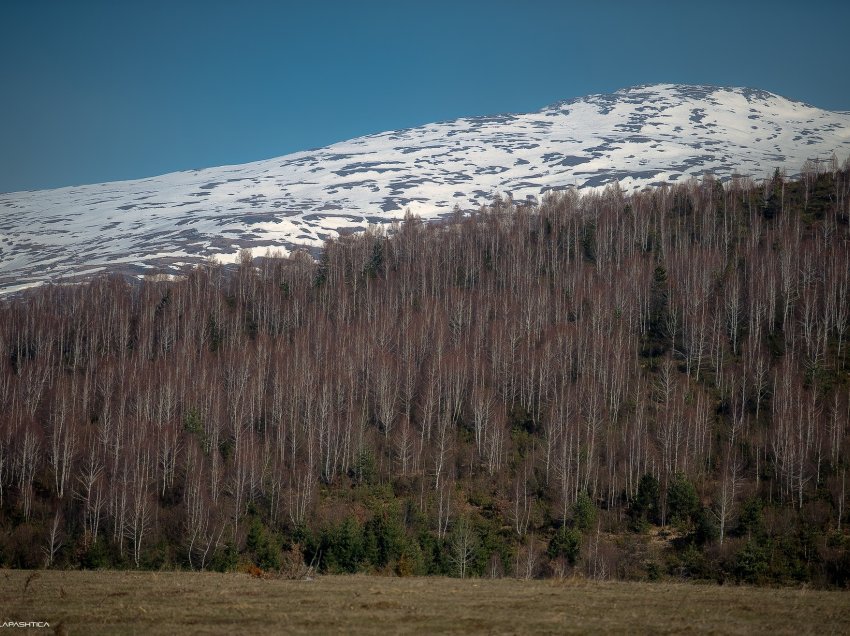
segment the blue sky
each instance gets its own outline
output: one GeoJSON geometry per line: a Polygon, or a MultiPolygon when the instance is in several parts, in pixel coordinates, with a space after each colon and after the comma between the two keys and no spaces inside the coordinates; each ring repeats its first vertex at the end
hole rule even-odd
{"type": "Polygon", "coordinates": [[[559,100],[643,83],[672,82],[752,86],[834,110],[850,110],[846,33],[850,18],[850,2],[667,2],[421,1],[368,2],[173,1],[0,0],[0,192],[146,177],[171,171],[259,160],[371,133],[463,116],[530,111],[559,100]]]}

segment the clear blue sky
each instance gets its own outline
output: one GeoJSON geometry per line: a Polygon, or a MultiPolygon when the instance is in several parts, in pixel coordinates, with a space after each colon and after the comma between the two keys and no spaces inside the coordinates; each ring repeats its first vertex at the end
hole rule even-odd
{"type": "Polygon", "coordinates": [[[825,108],[850,111],[848,48],[849,2],[806,1],[676,2],[413,1],[284,2],[258,1],[0,0],[0,192],[144,177],[172,171],[263,159],[375,132],[469,115],[530,111],[559,100],[643,83],[670,82],[743,85],[766,89],[825,108]]]}

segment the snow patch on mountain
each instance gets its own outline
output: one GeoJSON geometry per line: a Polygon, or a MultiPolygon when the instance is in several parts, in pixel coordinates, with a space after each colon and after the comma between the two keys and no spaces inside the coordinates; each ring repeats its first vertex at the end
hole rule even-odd
{"type": "Polygon", "coordinates": [[[246,164],[174,173],[151,178],[41,191],[0,194],[0,291],[6,292],[38,284],[114,270],[141,274],[152,269],[175,272],[212,255],[233,261],[240,248],[251,247],[259,255],[267,248],[319,248],[326,239],[403,218],[406,210],[429,219],[449,214],[455,206],[470,210],[509,192],[516,200],[535,200],[552,189],[599,187],[617,180],[626,192],[657,184],[682,182],[709,172],[725,180],[736,173],[762,179],[779,166],[795,174],[807,159],[850,155],[850,113],[826,111],[761,90],[665,84],[638,87],[556,103],[533,113],[464,118],[366,136],[318,149],[246,164]]]}

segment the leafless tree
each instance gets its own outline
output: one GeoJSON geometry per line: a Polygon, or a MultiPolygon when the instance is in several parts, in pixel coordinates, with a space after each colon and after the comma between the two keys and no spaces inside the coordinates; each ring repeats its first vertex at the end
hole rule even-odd
{"type": "Polygon", "coordinates": [[[478,546],[478,538],[466,517],[462,516],[457,520],[451,534],[450,541],[451,548],[450,559],[454,565],[460,578],[465,578],[473,559],[478,546]]]}
{"type": "Polygon", "coordinates": [[[47,541],[47,545],[42,549],[45,556],[46,567],[49,568],[53,567],[57,553],[62,547],[64,540],[64,534],[62,530],[63,520],[58,509],[55,514],[48,533],[47,541]]]}

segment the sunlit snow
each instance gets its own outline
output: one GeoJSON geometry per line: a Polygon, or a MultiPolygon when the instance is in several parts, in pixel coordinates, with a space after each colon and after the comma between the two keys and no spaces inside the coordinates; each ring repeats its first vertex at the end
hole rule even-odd
{"type": "Polygon", "coordinates": [[[850,156],[850,113],[825,111],[769,93],[748,89],[656,84],[562,102],[533,113],[461,119],[362,137],[323,148],[247,164],[174,173],[152,178],[41,191],[0,194],[0,291],[5,292],[103,270],[172,272],[212,255],[229,262],[235,260],[241,247],[251,247],[257,256],[269,249],[317,248],[328,238],[404,217],[405,209],[428,219],[447,214],[456,206],[469,210],[491,201],[495,195],[509,193],[517,200],[535,199],[548,189],[598,187],[617,180],[627,192],[664,181],[677,183],[710,172],[724,179],[738,172],[759,179],[781,166],[794,175],[807,159],[850,156]]]}

